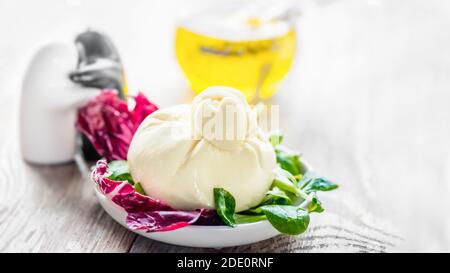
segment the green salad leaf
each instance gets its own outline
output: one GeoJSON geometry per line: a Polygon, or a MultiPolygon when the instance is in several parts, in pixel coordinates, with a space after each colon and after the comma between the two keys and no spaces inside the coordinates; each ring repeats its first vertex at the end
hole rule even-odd
{"type": "Polygon", "coordinates": [[[110,174],[107,178],[118,181],[128,181],[131,185],[135,185],[134,181],[131,176],[129,169],[128,164],[126,160],[118,160],[114,161],[111,161],[108,165],[110,174]]]}
{"type": "Polygon", "coordinates": [[[292,235],[297,235],[303,233],[307,228],[309,224],[310,218],[308,212],[301,208],[297,206],[270,205],[269,205],[267,206],[262,206],[261,209],[264,213],[268,220],[272,225],[275,228],[282,233],[292,235]]]}
{"type": "Polygon", "coordinates": [[[277,131],[276,132],[272,132],[269,136],[269,141],[274,148],[281,144],[283,140],[283,137],[281,133],[277,131]]]}
{"type": "Polygon", "coordinates": [[[126,160],[117,160],[115,161],[111,161],[108,165],[109,169],[108,170],[110,173],[108,177],[107,178],[117,181],[126,181],[130,184],[133,185],[136,191],[137,192],[143,195],[147,195],[146,194],[140,182],[135,182],[132,177],[129,170],[128,164],[126,160]]]}
{"type": "Polygon", "coordinates": [[[292,205],[293,200],[294,196],[288,192],[286,192],[282,190],[276,186],[273,186],[266,194],[261,204],[266,205],[276,204],[281,205],[292,205]]]}
{"type": "Polygon", "coordinates": [[[310,213],[315,212],[320,213],[324,211],[324,207],[323,209],[321,202],[318,199],[318,198],[314,196],[311,201],[308,205],[308,212],[310,213]]]}
{"type": "Polygon", "coordinates": [[[225,189],[221,188],[214,188],[213,193],[214,191],[214,196],[216,211],[218,215],[225,224],[229,226],[233,227],[236,225],[235,216],[235,207],[236,205],[234,197],[228,192],[225,189]]]}
{"type": "Polygon", "coordinates": [[[299,183],[300,188],[306,192],[307,193],[315,192],[320,191],[329,191],[338,188],[338,185],[317,174],[313,172],[306,172],[303,176],[299,183]]]}
{"type": "Polygon", "coordinates": [[[283,146],[279,145],[275,147],[276,159],[279,166],[293,175],[296,175],[301,174],[302,168],[303,170],[302,166],[300,162],[300,155],[291,151],[283,146]]]}
{"type": "Polygon", "coordinates": [[[136,182],[134,185],[135,191],[143,195],[147,195],[146,194],[140,182],[136,182]]]}
{"type": "Polygon", "coordinates": [[[293,175],[283,169],[280,168],[275,171],[275,177],[273,181],[273,186],[275,186],[282,190],[293,193],[293,194],[298,195],[298,185],[297,181],[293,175]]]}
{"type": "Polygon", "coordinates": [[[260,221],[267,220],[267,217],[263,214],[247,215],[249,214],[235,214],[235,218],[236,224],[238,224],[251,223],[260,221]]]}
{"type": "Polygon", "coordinates": [[[308,195],[305,191],[300,188],[296,179],[292,174],[282,169],[278,169],[275,173],[275,177],[272,186],[276,186],[280,189],[293,194],[305,200],[310,201],[312,200],[312,197],[308,195]]]}

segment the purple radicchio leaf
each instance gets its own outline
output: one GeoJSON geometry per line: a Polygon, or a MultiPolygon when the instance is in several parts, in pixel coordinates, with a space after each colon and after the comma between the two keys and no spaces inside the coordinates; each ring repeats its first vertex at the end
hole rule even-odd
{"type": "Polygon", "coordinates": [[[131,97],[135,102],[135,107],[131,110],[128,106],[127,102],[119,98],[115,90],[104,90],[97,96],[92,99],[85,105],[79,109],[75,127],[87,137],[98,154],[108,160],[125,160],[132,137],[142,121],[149,115],[159,108],[149,101],[140,91],[137,96],[131,97]]]}

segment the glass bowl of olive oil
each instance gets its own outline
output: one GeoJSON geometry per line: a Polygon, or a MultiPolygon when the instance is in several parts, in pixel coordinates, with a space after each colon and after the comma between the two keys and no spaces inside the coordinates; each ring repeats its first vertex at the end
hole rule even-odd
{"type": "Polygon", "coordinates": [[[291,7],[280,7],[257,5],[233,5],[210,8],[180,21],[176,30],[175,47],[177,59],[193,91],[198,93],[210,86],[219,85],[232,87],[242,91],[249,102],[253,102],[270,98],[276,91],[279,84],[288,72],[292,64],[296,49],[296,32],[291,15],[294,14],[291,7]]]}

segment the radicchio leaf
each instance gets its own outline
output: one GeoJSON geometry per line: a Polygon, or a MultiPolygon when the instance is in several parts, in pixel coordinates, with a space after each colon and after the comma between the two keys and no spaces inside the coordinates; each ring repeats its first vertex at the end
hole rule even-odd
{"type": "Polygon", "coordinates": [[[208,209],[201,209],[193,211],[185,211],[177,210],[173,208],[161,201],[141,194],[135,190],[133,186],[126,181],[115,181],[107,178],[108,174],[108,163],[104,160],[99,160],[91,175],[92,179],[101,193],[116,204],[124,209],[128,213],[126,221],[129,228],[135,230],[142,230],[148,232],[157,232],[174,230],[198,222],[203,225],[212,225],[221,224],[214,210],[208,209]]]}
{"type": "Polygon", "coordinates": [[[201,214],[201,210],[199,211],[159,211],[141,212],[129,213],[126,220],[128,227],[134,230],[144,230],[150,232],[158,231],[160,232],[173,230],[184,227],[193,223],[197,221],[201,214]]]}
{"type": "Polygon", "coordinates": [[[135,104],[134,108],[130,110],[126,101],[120,99],[115,90],[105,90],[95,97],[79,110],[76,124],[76,128],[84,134],[89,140],[99,155],[109,160],[122,160],[126,159],[128,149],[134,134],[141,122],[150,114],[159,108],[152,103],[141,93],[134,97],[135,104]]]}

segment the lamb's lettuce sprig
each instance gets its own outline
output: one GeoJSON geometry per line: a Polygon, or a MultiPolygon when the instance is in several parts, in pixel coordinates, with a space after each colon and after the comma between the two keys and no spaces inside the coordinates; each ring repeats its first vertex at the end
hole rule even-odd
{"type": "Polygon", "coordinates": [[[106,177],[112,180],[119,181],[126,181],[133,186],[134,186],[135,191],[143,195],[146,195],[144,191],[140,182],[135,182],[132,177],[130,173],[127,161],[123,160],[118,160],[114,161],[111,161],[108,165],[109,169],[108,167],[109,175],[106,177]]]}
{"type": "Polygon", "coordinates": [[[224,223],[233,227],[239,224],[268,220],[272,226],[282,233],[290,235],[296,235],[305,232],[309,224],[310,218],[309,214],[314,212],[319,213],[325,211],[317,196],[317,192],[334,190],[339,186],[325,178],[320,176],[313,172],[305,171],[305,166],[302,164],[300,155],[292,151],[281,145],[283,137],[278,133],[270,135],[269,140],[273,146],[275,151],[278,165],[272,185],[262,201],[258,206],[242,212],[235,213],[235,201],[232,195],[223,188],[218,188],[214,189],[215,204],[217,213],[224,223]]]}

